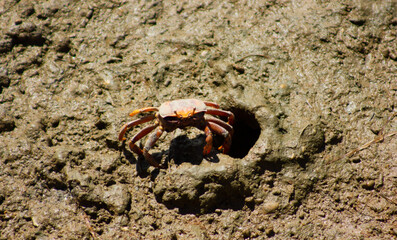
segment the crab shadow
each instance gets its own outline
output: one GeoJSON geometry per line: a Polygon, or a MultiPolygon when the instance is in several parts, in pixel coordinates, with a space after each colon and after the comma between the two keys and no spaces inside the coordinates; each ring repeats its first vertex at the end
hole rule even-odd
{"type": "MultiPolygon", "coordinates": [[[[157,162],[161,163],[167,167],[171,164],[179,165],[185,162],[191,163],[193,165],[200,165],[204,159],[205,160],[214,163],[220,162],[217,155],[218,151],[216,150],[220,145],[221,141],[214,135],[213,148],[209,155],[203,156],[203,149],[206,143],[205,140],[206,137],[205,134],[201,134],[193,138],[190,138],[185,135],[178,136],[171,140],[170,146],[168,150],[155,151],[157,150],[153,148],[150,152],[153,157],[157,162]]],[[[143,156],[138,156],[132,153],[124,143],[122,147],[123,154],[130,164],[136,164],[136,169],[139,176],[143,177],[147,177],[149,174],[148,170],[150,165],[143,156]]],[[[155,169],[152,174],[156,175],[156,171],[158,173],[159,169],[155,169]]]]}
{"type": "MultiPolygon", "coordinates": [[[[145,159],[143,156],[138,156],[134,154],[123,144],[122,149],[123,154],[130,164],[133,165],[135,164],[137,173],[140,177],[144,178],[150,175],[150,173],[148,170],[150,166],[150,165],[145,159]]],[[[161,161],[163,155],[164,155],[169,151],[163,151],[159,152],[151,153],[154,158],[157,162],[161,161]]],[[[156,168],[153,173],[153,174],[157,175],[159,171],[160,170],[156,168]]]]}
{"type": "Polygon", "coordinates": [[[194,138],[189,138],[185,135],[178,136],[172,140],[170,145],[168,159],[169,161],[173,161],[177,166],[185,162],[189,162],[193,165],[200,165],[204,159],[207,161],[215,163],[220,161],[216,154],[217,153],[216,149],[216,145],[214,145],[212,150],[209,155],[203,156],[203,149],[206,143],[205,140],[206,136],[204,134],[200,134],[194,138]]]}

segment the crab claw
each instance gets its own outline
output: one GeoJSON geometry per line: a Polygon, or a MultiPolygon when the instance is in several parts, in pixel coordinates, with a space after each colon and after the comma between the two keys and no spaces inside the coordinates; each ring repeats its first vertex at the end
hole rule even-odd
{"type": "Polygon", "coordinates": [[[203,154],[204,156],[208,155],[211,151],[213,142],[213,138],[212,133],[209,127],[209,125],[207,125],[204,130],[206,135],[206,140],[205,138],[206,144],[203,149],[203,154]]]}
{"type": "Polygon", "coordinates": [[[218,150],[225,154],[229,152],[232,141],[232,135],[230,130],[230,132],[223,127],[212,121],[208,121],[208,125],[211,130],[219,135],[223,136],[224,137],[224,141],[222,145],[218,148],[218,150]]]}

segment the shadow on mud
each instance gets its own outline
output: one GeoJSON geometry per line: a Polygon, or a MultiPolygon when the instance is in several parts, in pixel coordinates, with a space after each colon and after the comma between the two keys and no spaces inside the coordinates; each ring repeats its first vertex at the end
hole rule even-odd
{"type": "MultiPolygon", "coordinates": [[[[219,153],[216,149],[220,146],[223,140],[219,137],[214,138],[216,141],[210,154],[206,156],[203,155],[203,150],[205,143],[205,134],[201,134],[191,139],[184,135],[179,136],[171,140],[170,146],[168,150],[159,151],[153,148],[149,153],[153,156],[154,160],[166,166],[173,163],[179,165],[185,162],[191,163],[193,165],[200,165],[202,162],[204,160],[215,163],[219,162],[217,155],[219,153]]],[[[136,164],[136,168],[138,173],[141,177],[147,177],[147,171],[150,165],[143,156],[138,156],[132,153],[128,146],[124,143],[121,147],[124,157],[128,160],[130,164],[136,164]]]]}
{"type": "MultiPolygon", "coordinates": [[[[187,135],[182,135],[172,139],[169,150],[169,154],[166,162],[172,161],[176,164],[179,165],[184,162],[188,162],[194,165],[200,165],[203,160],[216,163],[219,162],[219,158],[217,157],[218,151],[216,150],[221,144],[216,141],[214,144],[212,150],[210,154],[206,156],[203,155],[203,149],[205,145],[205,140],[206,136],[203,134],[201,134],[191,139],[186,136],[187,135]]],[[[216,136],[216,140],[219,140],[217,137],[216,136]]]]}

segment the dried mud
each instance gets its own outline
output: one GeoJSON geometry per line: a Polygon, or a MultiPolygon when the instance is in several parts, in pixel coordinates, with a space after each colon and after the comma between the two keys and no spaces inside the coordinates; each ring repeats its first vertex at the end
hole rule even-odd
{"type": "MultiPolygon", "coordinates": [[[[397,239],[397,144],[396,140],[397,66],[397,5],[395,1],[75,1],[5,1],[0,2],[0,196],[0,239],[397,239]],[[125,144],[118,141],[118,130],[129,119],[128,113],[137,108],[160,105],[164,101],[181,98],[194,98],[216,102],[236,115],[235,132],[229,156],[215,150],[222,140],[221,136],[215,139],[215,147],[207,158],[201,153],[206,135],[196,129],[179,130],[163,135],[152,151],[157,160],[167,164],[167,169],[155,169],[132,153],[125,144]]],[[[129,137],[146,125],[142,125],[127,133],[129,137]]]]}

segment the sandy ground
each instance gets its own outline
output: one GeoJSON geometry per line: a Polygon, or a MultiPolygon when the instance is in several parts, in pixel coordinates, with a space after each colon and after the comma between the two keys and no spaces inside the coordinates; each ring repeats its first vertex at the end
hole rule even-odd
{"type": "MultiPolygon", "coordinates": [[[[169,1],[51,1],[5,0],[0,3],[0,239],[397,239],[397,3],[391,0],[379,1],[169,1]],[[164,134],[150,152],[168,168],[159,170],[153,167],[117,139],[120,127],[132,119],[127,115],[134,109],[161,105],[164,101],[191,98],[215,102],[235,115],[233,142],[228,156],[216,150],[223,140],[222,136],[215,137],[213,151],[206,157],[201,153],[206,139],[202,130],[190,128],[164,134]]],[[[127,132],[128,139],[150,122],[136,127],[127,132]]]]}

